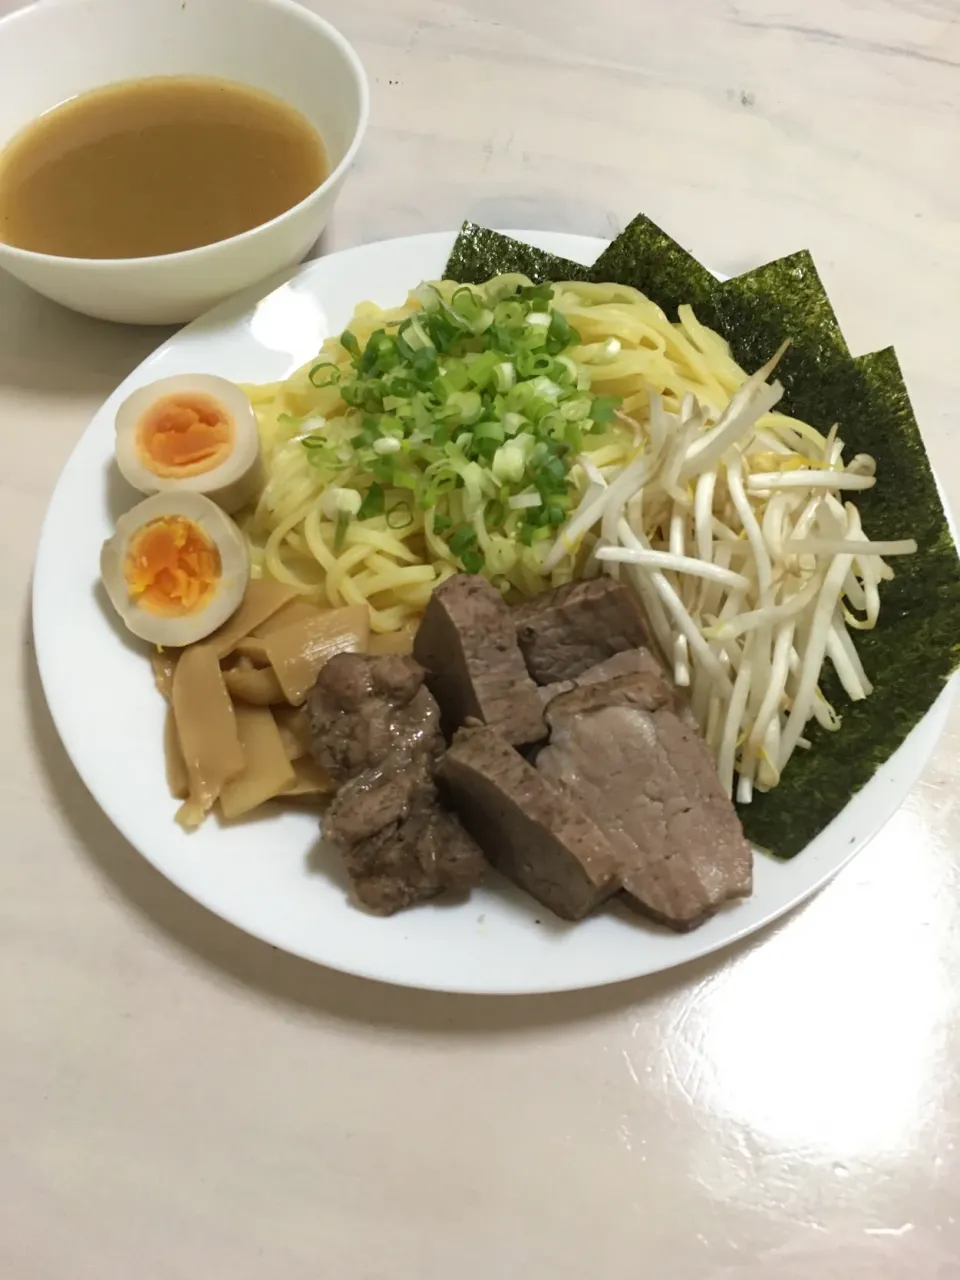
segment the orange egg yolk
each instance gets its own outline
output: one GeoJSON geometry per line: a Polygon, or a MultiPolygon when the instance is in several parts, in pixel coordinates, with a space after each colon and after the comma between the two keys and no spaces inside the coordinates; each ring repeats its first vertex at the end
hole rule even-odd
{"type": "Polygon", "coordinates": [[[199,526],[185,517],[173,516],[159,519],[139,529],[129,544],[124,567],[125,578],[131,599],[142,609],[160,617],[180,617],[195,614],[206,606],[219,586],[222,569],[219,550],[199,526]]]}
{"type": "Polygon", "coordinates": [[[137,426],[137,450],[143,464],[155,475],[162,478],[181,477],[203,474],[226,461],[234,446],[235,427],[232,414],[214,397],[197,393],[175,393],[158,399],[141,417],[137,426]]]}

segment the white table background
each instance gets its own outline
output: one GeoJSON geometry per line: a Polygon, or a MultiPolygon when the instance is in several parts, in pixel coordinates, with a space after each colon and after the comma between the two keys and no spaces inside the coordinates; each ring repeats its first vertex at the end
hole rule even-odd
{"type": "MultiPolygon", "coordinates": [[[[6,1280],[450,1280],[576,1280],[634,1274],[668,1280],[956,1280],[960,1275],[960,791],[960,723],[955,718],[930,769],[889,828],[814,902],[747,946],[659,979],[554,999],[472,1000],[393,990],[313,968],[241,935],[183,897],[126,846],[83,791],[52,730],[32,659],[28,595],[34,545],[54,479],[97,404],[166,334],[122,329],[67,314],[0,275],[0,947],[0,1275],[6,1280]]],[[[717,270],[732,272],[804,246],[813,251],[855,352],[896,342],[934,463],[960,507],[957,343],[960,290],[960,0],[460,0],[310,0],[356,44],[373,81],[373,127],[321,249],[458,225],[462,219],[611,236],[641,207],[717,270]]]]}

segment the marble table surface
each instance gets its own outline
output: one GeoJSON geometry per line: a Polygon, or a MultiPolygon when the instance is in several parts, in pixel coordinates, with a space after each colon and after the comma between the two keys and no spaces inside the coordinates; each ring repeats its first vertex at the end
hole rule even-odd
{"type": "MultiPolygon", "coordinates": [[[[960,720],[955,715],[935,757],[895,820],[823,893],[772,930],[718,957],[652,980],[550,999],[465,999],[383,988],[307,965],[243,936],[182,896],[121,840],[84,791],[52,730],[32,656],[28,595],[36,537],[55,478],[97,404],[166,334],[99,324],[60,310],[0,276],[0,511],[0,1275],[11,1280],[190,1280],[226,1276],[234,1280],[560,1280],[637,1274],[661,1280],[887,1280],[960,1277],[960,720]]],[[[930,452],[956,510],[960,502],[959,368],[955,351],[960,275],[960,0],[526,0],[310,0],[356,44],[373,82],[372,130],[319,251],[458,224],[462,219],[610,236],[641,207],[719,271],[735,271],[803,246],[814,251],[854,351],[897,343],[930,452]]]]}

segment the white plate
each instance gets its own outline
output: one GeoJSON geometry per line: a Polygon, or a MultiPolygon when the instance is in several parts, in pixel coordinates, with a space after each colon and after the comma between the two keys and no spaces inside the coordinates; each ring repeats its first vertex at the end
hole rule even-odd
{"type": "MultiPolygon", "coordinates": [[[[398,304],[411,286],[441,273],[454,236],[438,233],[373,244],[323,258],[265,296],[261,289],[225,303],[173,337],[128,378],[92,419],[58,482],[43,528],[35,571],[33,609],[37,657],[49,705],[66,749],[95,799],[129,841],[178,887],[222,917],[279,948],[347,972],[398,984],[459,992],[504,993],[555,991],[610,983],[663,970],[713,951],[761,927],[815,891],[880,830],[901,803],[933,750],[948,713],[952,693],[948,688],[906,742],[834,822],[799,857],[782,864],[758,855],[753,898],[723,912],[691,935],[676,936],[613,911],[570,927],[498,879],[460,905],[429,905],[382,921],[351,907],[336,857],[316,855],[317,823],[311,814],[290,811],[227,828],[211,820],[189,837],[173,823],[175,805],[165,788],[162,745],[163,708],[144,653],[119,629],[103,601],[98,582],[98,553],[118,514],[137,498],[117,477],[112,460],[114,410],[133,387],[173,373],[201,370],[248,382],[281,378],[315,354],[323,338],[345,326],[357,301],[398,304]]],[[[590,263],[605,245],[600,239],[518,231],[515,235],[568,258],[590,263]]]]}

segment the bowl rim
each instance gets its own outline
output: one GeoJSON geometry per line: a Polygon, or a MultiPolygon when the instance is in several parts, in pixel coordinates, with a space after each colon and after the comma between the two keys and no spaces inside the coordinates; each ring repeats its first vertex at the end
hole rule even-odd
{"type": "MultiPolygon", "coordinates": [[[[0,255],[38,264],[61,264],[75,268],[114,271],[158,264],[171,265],[188,264],[198,256],[229,246],[239,245],[284,221],[315,200],[345,174],[352,164],[366,133],[370,111],[370,92],[368,76],[359,55],[343,33],[324,17],[294,0],[249,0],[253,4],[281,11],[316,28],[337,48],[353,75],[358,94],[358,117],[350,144],[340,161],[316,187],[294,205],[268,220],[235,235],[192,248],[169,253],[134,257],[92,258],[45,253],[14,246],[0,239],[0,255]]],[[[47,0],[43,5],[35,1],[0,18],[0,39],[5,27],[75,3],[80,4],[85,0],[47,0]]],[[[88,91],[123,81],[108,81],[88,91]]],[[[10,142],[12,138],[0,147],[0,154],[10,142]]]]}

